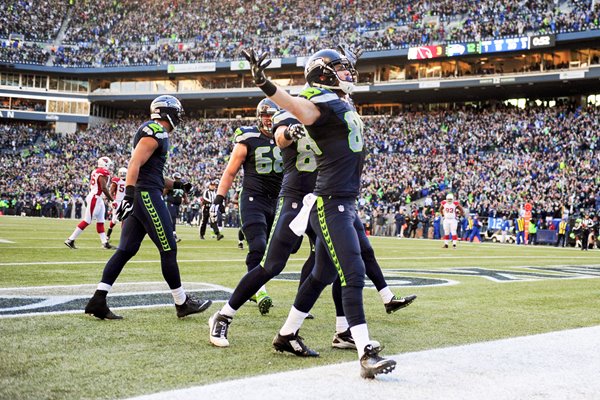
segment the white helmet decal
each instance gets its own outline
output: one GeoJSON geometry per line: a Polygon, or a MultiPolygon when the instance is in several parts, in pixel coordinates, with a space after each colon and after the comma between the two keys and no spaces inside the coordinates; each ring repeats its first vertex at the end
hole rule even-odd
{"type": "Polygon", "coordinates": [[[113,163],[111,159],[108,157],[102,157],[98,159],[98,165],[97,163],[98,168],[103,168],[111,171],[113,163]]]}

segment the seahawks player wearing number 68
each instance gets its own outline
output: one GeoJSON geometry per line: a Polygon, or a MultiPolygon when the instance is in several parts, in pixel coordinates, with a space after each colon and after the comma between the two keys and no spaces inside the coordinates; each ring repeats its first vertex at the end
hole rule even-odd
{"type": "Polygon", "coordinates": [[[105,266],[101,280],[93,296],[86,305],[85,312],[101,319],[119,319],[123,318],[111,312],[107,304],[106,297],[126,263],[137,253],[144,238],[147,234],[160,252],[162,274],[170,289],[175,302],[176,312],[179,318],[206,310],[211,304],[211,300],[200,300],[186,294],[182,286],[177,260],[177,247],[174,235],[171,216],[162,197],[163,189],[182,189],[187,191],[191,190],[191,185],[164,178],[163,174],[169,150],[169,135],[181,123],[184,110],[179,100],[172,96],[164,95],[155,98],[150,107],[151,119],[140,126],[133,139],[133,151],[127,168],[125,195],[116,212],[119,220],[123,222],[118,249],[105,266]]]}
{"type": "MultiPolygon", "coordinates": [[[[298,335],[298,330],[325,287],[339,277],[341,283],[343,309],[358,351],[362,377],[372,379],[378,374],[389,373],[395,368],[396,361],[379,356],[381,349],[379,343],[370,340],[363,304],[363,290],[365,282],[365,265],[362,259],[358,234],[354,226],[356,215],[356,199],[359,193],[364,160],[363,123],[355,108],[345,97],[353,91],[356,72],[347,57],[332,49],[327,49],[316,52],[308,59],[305,68],[305,78],[309,86],[296,97],[279,88],[266,78],[264,71],[271,61],[266,61],[267,52],[257,58],[253,50],[242,52],[250,64],[255,84],[272,100],[279,106],[294,115],[304,126],[316,145],[317,180],[313,193],[306,196],[303,203],[310,216],[310,224],[318,232],[315,248],[316,265],[311,274],[299,288],[294,304],[285,323],[273,340],[273,347],[296,354],[295,349],[301,346],[304,354],[316,353],[306,347],[298,335]]],[[[309,222],[305,219],[304,226],[309,222]]]]}
{"type": "MultiPolygon", "coordinates": [[[[277,200],[281,186],[283,171],[283,163],[281,153],[275,142],[271,131],[272,125],[272,118],[277,110],[276,104],[268,99],[263,99],[258,104],[256,113],[257,127],[242,127],[235,130],[234,137],[235,144],[228,164],[221,177],[213,204],[210,210],[211,218],[215,220],[218,212],[224,212],[224,200],[239,170],[243,168],[244,173],[241,191],[238,198],[242,231],[248,243],[248,253],[246,257],[247,272],[260,265],[267,247],[267,242],[275,216],[277,200]]],[[[256,299],[260,313],[267,314],[272,304],[272,300],[263,285],[256,294],[256,299]]]]}

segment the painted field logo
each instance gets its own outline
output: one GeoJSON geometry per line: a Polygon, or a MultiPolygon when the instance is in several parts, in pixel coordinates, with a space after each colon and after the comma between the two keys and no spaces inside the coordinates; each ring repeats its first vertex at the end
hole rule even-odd
{"type": "MultiPolygon", "coordinates": [[[[0,289],[0,318],[24,316],[70,313],[83,313],[84,308],[95,289],[95,285],[85,285],[83,286],[37,287],[27,288],[0,289]]],[[[170,291],[164,289],[164,284],[152,283],[134,283],[115,286],[120,290],[109,295],[108,302],[111,309],[135,308],[169,306],[174,307],[173,299],[170,291]]],[[[187,293],[191,293],[202,299],[209,299],[215,301],[227,301],[231,294],[230,289],[215,285],[207,284],[188,284],[187,293]]]]}
{"type": "MultiPolygon", "coordinates": [[[[533,281],[540,280],[595,278],[600,277],[600,266],[591,266],[567,265],[563,266],[537,267],[529,266],[512,267],[505,269],[493,269],[477,267],[458,267],[442,269],[387,269],[383,271],[387,282],[390,287],[438,286],[457,284],[457,281],[448,279],[405,275],[410,274],[444,276],[450,276],[457,280],[461,277],[479,277],[497,282],[533,281]]],[[[282,273],[276,279],[297,281],[300,273],[282,273]]],[[[373,288],[374,286],[368,278],[365,283],[366,287],[373,288]]]]}

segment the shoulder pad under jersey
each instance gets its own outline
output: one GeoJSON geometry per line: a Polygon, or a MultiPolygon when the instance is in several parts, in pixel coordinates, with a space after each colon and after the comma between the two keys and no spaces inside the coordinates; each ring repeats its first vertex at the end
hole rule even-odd
{"type": "Polygon", "coordinates": [[[239,143],[244,141],[250,138],[253,138],[260,137],[261,133],[256,128],[252,127],[240,127],[235,130],[234,135],[234,141],[235,143],[239,143]]]}
{"type": "Polygon", "coordinates": [[[314,103],[325,103],[330,101],[339,100],[339,96],[330,90],[322,88],[310,87],[306,87],[299,95],[299,97],[302,97],[314,103]]]}

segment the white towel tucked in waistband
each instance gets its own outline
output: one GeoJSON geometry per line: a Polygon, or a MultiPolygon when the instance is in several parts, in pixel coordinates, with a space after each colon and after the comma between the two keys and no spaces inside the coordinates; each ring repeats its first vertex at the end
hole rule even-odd
{"type": "Polygon", "coordinates": [[[297,216],[290,222],[289,226],[292,231],[298,236],[302,236],[306,230],[309,220],[310,212],[317,198],[317,196],[311,193],[308,194],[303,197],[303,205],[297,216]]]}

